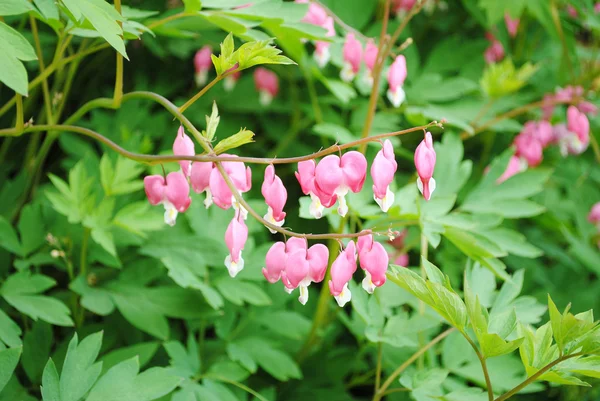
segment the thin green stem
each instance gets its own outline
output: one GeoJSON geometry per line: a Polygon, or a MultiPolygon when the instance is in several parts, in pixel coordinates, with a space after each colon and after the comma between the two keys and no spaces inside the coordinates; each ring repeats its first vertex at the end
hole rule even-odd
{"type": "MultiPolygon", "coordinates": [[[[39,38],[37,23],[35,19],[30,13],[29,18],[35,45],[36,53],[38,58],[40,73],[43,73],[45,69],[45,64],[43,59],[43,55],[39,38]]],[[[42,86],[44,101],[45,110],[46,116],[46,120],[48,124],[53,124],[54,122],[52,107],[52,102],[48,85],[47,78],[42,79],[42,86]]]]}
{"type": "Polygon", "coordinates": [[[379,388],[381,383],[382,363],[382,352],[383,348],[381,342],[378,342],[377,349],[377,357],[376,368],[375,383],[375,387],[374,391],[376,394],[379,390],[379,388]]]}
{"type": "MultiPolygon", "coordinates": [[[[425,262],[428,258],[428,241],[426,235],[421,231],[420,242],[420,254],[421,258],[420,267],[421,275],[425,280],[427,276],[425,268],[425,262]]],[[[419,300],[419,313],[422,317],[425,313],[425,303],[421,300],[419,300]]],[[[424,366],[424,354],[419,356],[418,363],[418,368],[423,370],[424,366]]],[[[419,345],[423,346],[424,340],[424,334],[421,330],[418,334],[419,345]]]]}
{"type": "Polygon", "coordinates": [[[85,280],[87,275],[87,258],[89,239],[91,231],[88,227],[84,227],[84,231],[83,235],[80,256],[80,274],[85,280]]]}
{"type": "Polygon", "coordinates": [[[15,128],[17,132],[22,132],[24,128],[24,121],[23,104],[22,95],[18,94],[16,96],[16,102],[17,106],[16,109],[16,113],[15,128]]]}
{"type": "Polygon", "coordinates": [[[393,372],[380,387],[379,391],[374,394],[373,401],[379,401],[383,397],[390,385],[394,382],[396,378],[422,355],[435,345],[445,338],[457,329],[452,327],[446,330],[433,339],[428,343],[417,351],[393,372]]]}
{"type": "MultiPolygon", "coordinates": [[[[113,100],[115,107],[119,107],[121,103],[123,94],[123,55],[117,51],[116,54],[116,76],[114,89],[113,100]]],[[[121,0],[114,0],[114,6],[117,12],[121,15],[121,0]]],[[[119,26],[120,26],[122,30],[122,22],[118,21],[119,26]]]]}
{"type": "Polygon", "coordinates": [[[323,122],[322,112],[319,104],[317,92],[315,87],[313,78],[305,66],[299,66],[305,78],[307,84],[308,92],[315,120],[319,124],[323,122]]]}
{"type": "Polygon", "coordinates": [[[223,79],[231,73],[227,72],[226,73],[219,75],[204,87],[201,90],[177,110],[182,113],[194,103],[199,99],[209,90],[217,83],[223,79]]]}
{"type": "Polygon", "coordinates": [[[488,393],[488,397],[489,401],[494,401],[494,396],[493,389],[491,381],[487,367],[486,359],[485,358],[477,346],[469,336],[465,333],[461,331],[461,333],[464,337],[469,343],[474,350],[480,362],[484,376],[488,393]]]}
{"type": "Polygon", "coordinates": [[[236,386],[237,387],[257,398],[258,400],[263,401],[268,401],[266,398],[256,391],[247,386],[242,383],[235,381],[219,375],[211,374],[205,374],[198,377],[197,380],[202,379],[209,379],[215,380],[236,386]]]}
{"type": "Polygon", "coordinates": [[[552,368],[558,364],[566,360],[584,355],[583,353],[576,353],[569,355],[563,356],[559,358],[545,366],[534,374],[512,389],[495,399],[495,401],[503,401],[510,398],[538,379],[540,377],[552,368]]]}

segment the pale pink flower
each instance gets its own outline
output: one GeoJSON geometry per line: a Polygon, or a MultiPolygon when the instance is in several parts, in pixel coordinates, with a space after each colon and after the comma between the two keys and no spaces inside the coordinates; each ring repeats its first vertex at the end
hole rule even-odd
{"type": "Polygon", "coordinates": [[[505,13],[504,17],[507,30],[510,36],[514,38],[517,34],[518,29],[520,21],[520,19],[518,18],[513,18],[507,13],[505,13]]]}
{"type": "MultiPolygon", "coordinates": [[[[224,79],[223,87],[226,92],[231,92],[235,87],[237,83],[241,76],[241,71],[236,71],[226,76],[224,79]]],[[[233,67],[236,68],[238,67],[233,67]]]]}
{"type": "Polygon", "coordinates": [[[161,175],[145,176],[144,183],[145,191],[150,204],[155,205],[161,204],[165,207],[164,219],[165,223],[171,226],[175,225],[178,213],[187,211],[192,199],[189,196],[189,185],[186,177],[180,172],[172,172],[167,175],[166,179],[161,175]]]}
{"type": "Polygon", "coordinates": [[[525,135],[531,136],[537,140],[544,148],[551,144],[554,138],[553,135],[552,125],[547,121],[541,121],[537,122],[533,121],[526,122],[521,133],[525,135]]]}
{"type": "Polygon", "coordinates": [[[343,307],[347,302],[351,300],[351,293],[348,287],[348,284],[357,268],[356,262],[357,258],[355,245],[353,241],[350,241],[343,251],[340,252],[340,253],[331,266],[331,279],[329,283],[330,292],[335,298],[339,306],[343,307]]]}
{"type": "Polygon", "coordinates": [[[367,161],[362,153],[355,151],[351,151],[344,154],[341,158],[336,155],[329,155],[322,159],[315,168],[314,185],[317,189],[317,192],[324,194],[327,199],[337,196],[338,202],[338,212],[341,217],[345,216],[348,211],[348,208],[345,197],[349,191],[356,193],[362,189],[366,176],[367,161]]]}
{"type": "MultiPolygon", "coordinates": [[[[265,170],[264,179],[261,189],[262,194],[268,207],[268,211],[264,218],[269,222],[280,227],[284,224],[286,214],[283,210],[287,200],[287,191],[280,178],[275,173],[274,165],[270,164],[265,170]]],[[[272,233],[276,233],[276,231],[269,228],[272,233]]]]}
{"type": "Polygon", "coordinates": [[[194,162],[191,167],[190,180],[191,185],[193,190],[197,193],[201,193],[206,192],[206,198],[204,202],[205,207],[208,208],[213,203],[212,198],[212,194],[210,188],[210,178],[214,165],[212,162],[194,162]]]}
{"type": "Polygon", "coordinates": [[[529,167],[535,167],[539,165],[543,158],[543,146],[534,136],[524,131],[515,137],[514,144],[516,151],[515,155],[525,161],[529,167]]]}
{"type": "Polygon", "coordinates": [[[398,255],[396,257],[395,255],[394,264],[399,266],[406,267],[409,265],[409,258],[408,254],[404,253],[400,254],[396,254],[398,255]]]}
{"type": "MultiPolygon", "coordinates": [[[[173,151],[174,155],[181,156],[195,156],[195,147],[194,143],[190,137],[186,135],[183,126],[179,127],[175,140],[173,144],[173,151]]],[[[186,177],[190,175],[191,161],[182,160],[178,162],[180,163],[181,170],[186,177]]]]}
{"type": "Polygon", "coordinates": [[[577,9],[570,4],[568,5],[567,6],[567,12],[572,18],[576,18],[578,17],[578,13],[577,9]]]}
{"type": "Polygon", "coordinates": [[[436,183],[433,177],[436,161],[436,153],[433,146],[432,136],[430,132],[426,132],[424,138],[418,146],[414,155],[414,160],[417,172],[418,173],[417,184],[419,190],[424,196],[426,200],[429,200],[436,187],[436,183]]]}
{"type": "Polygon", "coordinates": [[[295,0],[296,3],[300,3],[302,4],[309,3],[307,14],[302,18],[302,22],[303,22],[319,26],[323,25],[328,16],[324,8],[317,4],[313,2],[309,2],[308,0],[295,0]]]}
{"type": "Polygon", "coordinates": [[[297,287],[300,294],[298,299],[301,304],[305,305],[308,300],[309,295],[308,288],[312,282],[321,282],[324,278],[327,268],[329,253],[328,248],[322,244],[315,244],[306,250],[306,242],[303,249],[297,248],[288,252],[285,270],[280,274],[287,291],[291,293],[297,287]]]}
{"type": "Polygon", "coordinates": [[[225,235],[225,243],[230,252],[225,259],[225,264],[231,277],[235,277],[244,267],[244,260],[242,257],[242,252],[248,237],[248,229],[243,218],[237,215],[236,215],[231,221],[227,228],[225,235]]]}
{"type": "Polygon", "coordinates": [[[373,182],[374,199],[383,212],[387,212],[393,203],[395,198],[394,194],[389,187],[394,179],[394,175],[397,169],[397,163],[395,159],[394,150],[391,142],[386,139],[381,150],[376,155],[370,171],[373,182]]]}
{"type": "Polygon", "coordinates": [[[348,33],[343,47],[343,56],[344,64],[339,77],[345,82],[351,82],[355,77],[359,71],[362,60],[362,46],[353,33],[348,33]]]}
{"type": "Polygon", "coordinates": [[[484,58],[486,62],[490,64],[498,62],[505,58],[505,53],[504,48],[501,42],[496,39],[490,32],[486,36],[490,42],[489,47],[485,50],[484,54],[484,58]]]}
{"type": "Polygon", "coordinates": [[[392,0],[392,12],[394,12],[397,16],[400,19],[404,18],[409,11],[413,8],[416,3],[416,0],[392,0]]]}
{"type": "Polygon", "coordinates": [[[407,77],[407,67],[405,55],[398,55],[390,67],[387,76],[389,88],[387,93],[387,97],[394,107],[399,107],[404,101],[406,97],[403,87],[404,82],[407,77]]]}
{"type": "Polygon", "coordinates": [[[208,44],[196,52],[194,57],[195,75],[195,81],[198,86],[203,86],[206,84],[208,77],[208,73],[212,67],[212,49],[208,44]]]}
{"type": "Polygon", "coordinates": [[[579,154],[586,150],[589,144],[589,121],[584,113],[580,112],[575,106],[570,106],[567,110],[567,127],[568,131],[574,134],[569,137],[569,143],[568,145],[569,153],[574,154],[579,154]]]}
{"type": "Polygon", "coordinates": [[[598,14],[599,12],[600,14],[600,2],[596,2],[594,5],[594,13],[598,14]]]}
{"type": "Polygon", "coordinates": [[[269,70],[262,67],[255,68],[254,75],[255,86],[259,94],[259,101],[262,106],[267,106],[271,103],[273,99],[277,94],[279,90],[279,84],[277,75],[273,72],[269,70]]]}
{"type": "Polygon", "coordinates": [[[596,224],[600,229],[600,202],[596,202],[598,203],[594,204],[590,211],[588,215],[588,221],[591,223],[596,224]]]}
{"type": "Polygon", "coordinates": [[[317,219],[322,218],[324,209],[333,206],[337,200],[337,195],[328,196],[316,187],[315,182],[315,176],[316,164],[314,160],[306,160],[298,163],[298,170],[295,175],[301,186],[303,193],[311,197],[311,204],[309,210],[310,214],[317,219]]]}
{"type": "MultiPolygon", "coordinates": [[[[212,201],[219,207],[223,209],[229,209],[232,205],[245,219],[247,211],[237,203],[228,185],[220,173],[218,169],[214,168],[211,171],[209,181],[210,195],[212,195],[212,201]]],[[[223,167],[239,193],[245,193],[251,189],[251,172],[250,167],[245,167],[244,163],[240,162],[230,162],[221,162],[223,167]]],[[[222,156],[238,157],[234,155],[222,154],[222,156]]]]}
{"type": "MultiPolygon", "coordinates": [[[[313,57],[320,68],[325,67],[329,61],[331,56],[329,49],[332,42],[324,41],[316,41],[315,46],[315,52],[313,53],[313,57]]],[[[320,26],[326,30],[326,37],[334,37],[335,35],[334,21],[332,17],[327,17],[323,25],[320,26]]]]}
{"type": "Polygon", "coordinates": [[[381,243],[374,241],[373,236],[370,234],[359,237],[357,241],[358,255],[361,268],[365,271],[365,277],[362,282],[362,287],[370,294],[372,294],[375,288],[383,285],[386,280],[386,273],[389,262],[389,258],[385,249],[381,243]]]}
{"type": "Polygon", "coordinates": [[[526,170],[527,168],[527,164],[523,162],[519,157],[513,155],[509,161],[506,169],[500,177],[496,181],[497,185],[507,180],[511,177],[517,174],[526,170]]]}

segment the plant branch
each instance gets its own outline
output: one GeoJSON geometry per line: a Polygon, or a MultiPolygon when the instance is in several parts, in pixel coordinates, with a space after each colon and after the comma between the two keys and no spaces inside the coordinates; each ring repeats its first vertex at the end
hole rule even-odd
{"type": "Polygon", "coordinates": [[[382,343],[378,341],[377,348],[377,361],[376,366],[375,387],[375,392],[376,394],[379,390],[380,384],[381,384],[382,362],[382,343]]]}
{"type": "MultiPolygon", "coordinates": [[[[115,106],[118,107],[121,102],[123,94],[123,56],[118,50],[116,53],[116,75],[114,91],[113,100],[115,106]]],[[[121,15],[121,0],[114,0],[114,6],[117,12],[121,15]]],[[[123,25],[121,21],[118,21],[119,26],[123,29],[123,25]]],[[[123,38],[123,35],[120,37],[123,38]]]]}
{"type": "Polygon", "coordinates": [[[519,392],[532,383],[545,373],[558,364],[566,360],[584,355],[583,353],[574,353],[576,354],[566,355],[561,357],[557,359],[545,366],[534,374],[512,389],[495,399],[495,401],[503,401],[511,397],[519,392]]]}
{"type": "Polygon", "coordinates": [[[378,392],[376,392],[373,398],[373,401],[379,401],[383,397],[386,392],[388,388],[401,373],[413,363],[422,355],[435,345],[448,336],[448,335],[457,330],[456,328],[452,327],[443,332],[433,339],[409,358],[392,373],[382,385],[378,392]]]}
{"type": "Polygon", "coordinates": [[[235,71],[228,71],[218,76],[205,86],[195,95],[190,99],[183,105],[177,110],[182,113],[194,103],[199,99],[209,90],[217,83],[235,71]]]}
{"type": "Polygon", "coordinates": [[[17,106],[16,108],[15,127],[15,131],[18,132],[22,132],[24,128],[24,119],[23,104],[22,95],[18,94],[16,96],[16,102],[17,106]]]}
{"type": "MultiPolygon", "coordinates": [[[[39,38],[38,30],[36,21],[32,14],[30,14],[29,18],[35,45],[36,53],[38,58],[39,66],[40,73],[43,73],[45,69],[45,64],[43,59],[43,55],[39,38]]],[[[52,108],[52,104],[51,99],[47,78],[42,79],[42,86],[44,101],[45,110],[46,116],[46,120],[49,125],[54,123],[52,108]]]]}
{"type": "Polygon", "coordinates": [[[494,401],[494,395],[491,381],[487,367],[486,360],[480,351],[477,346],[470,337],[466,334],[462,332],[461,333],[469,343],[474,350],[480,362],[484,376],[488,393],[488,397],[489,401],[494,401]]]}

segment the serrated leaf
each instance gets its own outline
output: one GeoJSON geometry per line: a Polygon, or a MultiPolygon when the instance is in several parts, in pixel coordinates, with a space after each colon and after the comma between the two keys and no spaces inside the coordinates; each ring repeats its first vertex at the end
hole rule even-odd
{"type": "Polygon", "coordinates": [[[215,146],[214,151],[216,154],[220,154],[228,150],[237,148],[246,144],[254,142],[253,138],[255,133],[242,127],[239,132],[233,135],[222,140],[215,146]]]}
{"type": "Polygon", "coordinates": [[[28,81],[26,69],[21,61],[28,61],[37,59],[34,49],[28,41],[18,32],[0,20],[0,51],[3,55],[3,64],[0,70],[0,81],[18,93],[24,96],[28,96],[28,81]]]}
{"type": "MultiPolygon", "coordinates": [[[[100,375],[102,368],[102,363],[98,362],[94,363],[99,353],[102,342],[102,332],[98,332],[88,336],[79,343],[77,333],[69,343],[60,378],[60,401],[79,401],[92,387],[100,375]]],[[[47,372],[45,370],[42,381],[45,383],[46,372],[47,373],[51,384],[54,373],[50,367],[47,372]]]]}
{"type": "Polygon", "coordinates": [[[0,393],[6,385],[10,379],[17,365],[23,348],[19,347],[17,348],[12,348],[0,350],[0,393]]]}
{"type": "Polygon", "coordinates": [[[206,116],[206,129],[205,136],[207,140],[211,142],[215,136],[220,120],[220,118],[216,102],[216,100],[213,104],[211,114],[210,116],[206,116]]]}
{"type": "Polygon", "coordinates": [[[498,63],[488,64],[481,79],[481,86],[488,96],[492,98],[499,98],[508,95],[517,91],[526,85],[531,76],[537,71],[538,67],[531,64],[527,63],[517,69],[509,57],[498,63]]]}

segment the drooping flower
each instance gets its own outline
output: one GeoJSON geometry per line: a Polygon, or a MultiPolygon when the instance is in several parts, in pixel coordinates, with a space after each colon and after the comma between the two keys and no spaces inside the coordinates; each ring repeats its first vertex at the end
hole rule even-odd
{"type": "Polygon", "coordinates": [[[343,56],[344,64],[339,77],[345,82],[351,82],[359,71],[362,60],[362,46],[353,33],[348,33],[343,48],[343,56]]]}
{"type": "Polygon", "coordinates": [[[295,288],[299,288],[300,293],[299,300],[302,304],[306,304],[308,297],[308,286],[313,282],[318,282],[322,281],[326,272],[329,254],[327,247],[321,244],[316,244],[307,249],[307,244],[305,239],[291,237],[286,243],[280,242],[275,243],[268,251],[266,257],[266,266],[262,271],[266,279],[271,283],[275,283],[281,278],[287,292],[291,293],[295,288]]]}
{"type": "Polygon", "coordinates": [[[576,18],[578,17],[578,13],[577,9],[570,4],[568,5],[567,6],[567,12],[572,18],[576,18]]]}
{"type": "Polygon", "coordinates": [[[295,175],[301,186],[303,193],[311,197],[311,204],[309,210],[310,214],[317,219],[322,218],[324,209],[333,206],[337,200],[337,195],[328,196],[318,189],[315,184],[315,175],[316,165],[315,161],[311,159],[312,160],[303,161],[298,163],[298,170],[295,175]]]}
{"type": "Polygon", "coordinates": [[[201,193],[206,192],[206,198],[204,202],[205,207],[207,208],[211,206],[213,202],[212,197],[210,186],[210,179],[211,175],[214,165],[212,162],[194,162],[191,167],[190,180],[191,185],[193,190],[197,193],[201,193]]]}
{"type": "Polygon", "coordinates": [[[406,58],[402,55],[398,55],[390,67],[387,76],[389,88],[387,93],[387,97],[394,107],[399,107],[404,101],[406,97],[403,87],[404,82],[407,76],[407,71],[406,58]]]}
{"type": "Polygon", "coordinates": [[[372,294],[375,288],[383,285],[386,280],[386,273],[389,262],[389,258],[385,249],[381,243],[374,241],[373,236],[370,234],[359,237],[357,241],[358,255],[361,268],[365,271],[365,277],[362,282],[362,287],[370,294],[372,294]]]}
{"type": "MultiPolygon", "coordinates": [[[[190,137],[186,135],[183,126],[179,127],[175,140],[173,144],[173,151],[174,155],[181,156],[195,156],[195,148],[194,143],[190,137]]],[[[190,175],[191,161],[181,160],[179,163],[181,167],[181,170],[186,177],[190,175]]]]}
{"type": "Polygon", "coordinates": [[[538,122],[532,121],[526,122],[521,133],[521,134],[530,136],[536,139],[542,146],[544,148],[551,144],[554,139],[552,129],[552,125],[547,121],[542,120],[538,122]]]}
{"type": "Polygon", "coordinates": [[[357,258],[355,245],[353,241],[350,241],[343,251],[340,252],[340,253],[331,266],[331,279],[329,283],[330,292],[334,297],[340,307],[343,307],[347,302],[351,300],[351,293],[348,287],[348,284],[357,268],[356,262],[357,258]]]}
{"type": "Polygon", "coordinates": [[[241,76],[241,71],[236,71],[229,75],[228,75],[224,78],[224,82],[223,86],[225,91],[227,92],[231,92],[235,87],[237,83],[241,76]]]}
{"type": "Polygon", "coordinates": [[[212,53],[212,49],[208,44],[196,52],[194,59],[195,73],[195,81],[198,86],[203,86],[206,84],[208,77],[208,73],[212,67],[212,61],[211,57],[212,53]]]}
{"type": "Polygon", "coordinates": [[[409,258],[408,254],[404,253],[399,253],[394,255],[394,259],[393,263],[398,266],[407,267],[409,264],[409,258]]]}
{"type": "Polygon", "coordinates": [[[527,168],[527,163],[524,163],[520,158],[515,155],[513,155],[509,161],[506,169],[500,177],[496,181],[497,185],[507,180],[511,177],[517,174],[526,170],[527,168]]]}
{"type": "Polygon", "coordinates": [[[180,172],[171,172],[165,177],[158,175],[146,176],[144,179],[144,185],[147,198],[152,205],[162,204],[165,208],[164,219],[165,223],[171,226],[175,225],[178,213],[187,211],[192,199],[189,196],[189,185],[186,177],[180,172]]]}
{"type": "Polygon", "coordinates": [[[577,155],[583,153],[587,148],[589,144],[589,121],[585,115],[574,106],[570,106],[567,110],[567,125],[561,124],[554,126],[554,134],[555,140],[559,145],[561,152],[564,156],[571,154],[577,155]]]}
{"type": "Polygon", "coordinates": [[[343,217],[348,212],[348,208],[345,197],[349,191],[356,193],[362,189],[366,176],[367,161],[362,153],[355,151],[351,151],[344,154],[341,158],[336,155],[329,155],[323,158],[318,164],[315,169],[315,175],[314,184],[318,191],[317,195],[321,193],[325,194],[326,199],[337,197],[339,203],[338,208],[338,214],[343,217]]]}
{"type": "MultiPolygon", "coordinates": [[[[326,66],[329,61],[331,56],[330,51],[331,42],[325,41],[315,41],[315,50],[313,54],[313,57],[319,67],[322,68],[326,66]]],[[[319,25],[326,30],[325,37],[335,37],[335,32],[334,21],[332,17],[327,17],[322,25],[319,25]]]]}
{"type": "Polygon", "coordinates": [[[370,170],[371,176],[373,180],[373,185],[374,199],[383,212],[387,212],[394,201],[395,196],[389,187],[394,178],[394,175],[397,169],[397,163],[395,159],[394,150],[392,144],[389,140],[385,140],[382,148],[376,155],[370,170]]]}
{"type": "Polygon", "coordinates": [[[600,230],[600,202],[596,202],[598,203],[594,204],[590,211],[588,215],[588,221],[593,224],[595,224],[600,230]]]}
{"type": "Polygon", "coordinates": [[[426,200],[429,200],[436,187],[436,183],[433,177],[436,161],[436,153],[434,149],[432,137],[430,132],[426,132],[424,138],[418,146],[414,155],[414,160],[417,172],[418,173],[417,184],[419,190],[424,196],[426,200]]]}
{"type": "Polygon", "coordinates": [[[413,8],[416,3],[416,0],[393,0],[392,3],[392,10],[396,15],[398,19],[403,19],[409,11],[413,8]]]}
{"type": "Polygon", "coordinates": [[[514,138],[514,144],[516,151],[515,155],[525,161],[529,167],[535,167],[539,165],[543,158],[543,146],[534,136],[526,132],[522,132],[514,138]]]}
{"type": "Polygon", "coordinates": [[[254,72],[254,76],[255,86],[259,94],[259,101],[262,106],[267,106],[271,103],[273,99],[277,94],[279,90],[279,86],[278,79],[277,75],[273,72],[267,69],[258,66],[254,72]]]}
{"type": "Polygon", "coordinates": [[[224,263],[231,277],[235,277],[244,267],[244,260],[242,257],[242,252],[248,237],[248,229],[243,218],[237,215],[231,220],[231,221],[227,228],[225,235],[225,243],[230,252],[225,259],[224,263]]]}
{"type": "Polygon", "coordinates": [[[308,288],[312,282],[321,282],[324,278],[327,268],[329,252],[326,246],[322,244],[316,244],[307,249],[306,241],[302,250],[299,246],[288,253],[285,270],[281,274],[282,279],[287,291],[291,293],[295,288],[299,289],[300,294],[298,299],[301,304],[305,305],[309,298],[308,288]]]}
{"type": "MultiPolygon", "coordinates": [[[[286,214],[283,209],[287,200],[287,191],[282,181],[275,173],[274,165],[270,164],[265,170],[264,179],[261,189],[262,194],[268,207],[268,211],[264,218],[269,222],[280,227],[284,224],[286,214]]],[[[276,231],[269,228],[272,233],[276,233],[276,231]]]]}
{"type": "Polygon", "coordinates": [[[518,29],[520,21],[520,19],[518,18],[513,18],[507,13],[505,13],[504,17],[507,30],[510,36],[514,38],[516,36],[518,29]]]}
{"type": "MultiPolygon", "coordinates": [[[[240,206],[235,199],[231,190],[217,168],[213,168],[210,174],[209,181],[209,185],[212,199],[217,206],[223,209],[228,209],[233,205],[236,210],[240,212],[245,219],[247,211],[240,206]]],[[[221,162],[223,168],[228,175],[237,190],[241,194],[251,190],[251,172],[250,167],[246,167],[242,162],[229,162],[221,162]]],[[[238,157],[234,155],[222,154],[222,156],[238,157]]]]}
{"type": "Polygon", "coordinates": [[[364,60],[366,67],[365,81],[366,81],[368,87],[372,87],[373,83],[373,77],[372,72],[376,62],[378,55],[378,47],[374,43],[373,39],[369,39],[366,44],[364,55],[364,60]]]}
{"type": "Polygon", "coordinates": [[[486,62],[490,64],[498,62],[505,58],[505,53],[504,48],[501,42],[496,39],[494,35],[488,32],[486,36],[490,43],[489,47],[485,50],[484,54],[484,58],[486,62]]]}
{"type": "Polygon", "coordinates": [[[328,16],[324,8],[318,4],[313,2],[309,2],[309,0],[295,0],[296,3],[300,3],[302,4],[309,3],[308,10],[306,14],[301,21],[307,23],[319,26],[323,25],[328,16]]]}

